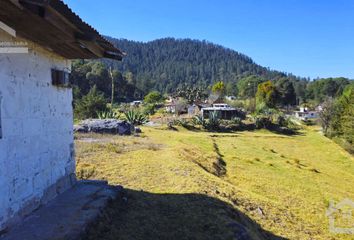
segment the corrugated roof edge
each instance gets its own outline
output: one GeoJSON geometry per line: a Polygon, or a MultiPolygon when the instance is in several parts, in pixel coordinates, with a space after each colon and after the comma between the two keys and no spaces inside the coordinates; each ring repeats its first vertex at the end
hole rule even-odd
{"type": "Polygon", "coordinates": [[[56,10],[68,20],[77,26],[84,31],[93,33],[94,34],[98,37],[97,41],[99,42],[102,47],[106,50],[107,54],[111,54],[114,53],[122,58],[127,55],[126,53],[117,48],[107,39],[103,36],[95,29],[90,25],[84,21],[74,12],[72,10],[68,5],[61,0],[48,0],[48,4],[56,10]]]}

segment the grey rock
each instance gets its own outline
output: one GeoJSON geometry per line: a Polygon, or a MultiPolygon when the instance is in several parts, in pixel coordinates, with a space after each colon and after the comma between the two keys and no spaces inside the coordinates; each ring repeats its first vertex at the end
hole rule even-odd
{"type": "Polygon", "coordinates": [[[74,126],[74,132],[78,132],[85,133],[89,132],[102,133],[106,133],[124,135],[128,135],[132,134],[132,130],[134,129],[134,126],[126,121],[119,120],[113,119],[88,119],[83,121],[79,124],[74,126]]]}

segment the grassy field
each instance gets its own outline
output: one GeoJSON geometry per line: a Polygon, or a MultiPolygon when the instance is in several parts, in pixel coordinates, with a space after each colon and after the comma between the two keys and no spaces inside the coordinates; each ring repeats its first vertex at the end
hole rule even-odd
{"type": "Polygon", "coordinates": [[[328,219],[325,214],[331,200],[337,202],[345,198],[354,199],[354,159],[337,145],[320,134],[316,128],[306,128],[297,135],[292,136],[280,135],[265,131],[222,133],[193,132],[180,128],[176,131],[144,127],[141,137],[127,137],[104,135],[77,135],[76,145],[78,166],[78,177],[95,179],[106,179],[112,184],[122,185],[125,189],[125,196],[113,203],[99,223],[90,230],[88,239],[282,239],[353,239],[353,235],[336,235],[329,232],[328,219]]]}

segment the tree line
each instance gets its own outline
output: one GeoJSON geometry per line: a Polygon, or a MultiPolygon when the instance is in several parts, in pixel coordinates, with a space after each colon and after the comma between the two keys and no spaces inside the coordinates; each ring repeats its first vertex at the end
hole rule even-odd
{"type": "Polygon", "coordinates": [[[306,78],[297,77],[293,75],[267,69],[254,63],[252,59],[242,54],[230,49],[204,41],[186,39],[178,40],[171,38],[161,39],[145,43],[126,40],[109,38],[115,45],[127,53],[127,55],[122,62],[107,60],[94,61],[78,60],[73,62],[71,80],[74,90],[74,98],[78,99],[87,94],[94,85],[108,100],[113,95],[113,102],[127,102],[137,99],[142,99],[145,95],[154,90],[164,94],[173,94],[179,89],[190,87],[204,89],[202,96],[206,96],[205,92],[210,92],[213,84],[221,81],[225,86],[225,94],[237,96],[241,98],[250,98],[255,97],[259,84],[270,80],[277,88],[280,100],[283,105],[292,105],[312,101],[318,104],[328,97],[336,97],[341,95],[345,86],[349,84],[351,80],[344,78],[332,78],[311,80],[306,78]]]}

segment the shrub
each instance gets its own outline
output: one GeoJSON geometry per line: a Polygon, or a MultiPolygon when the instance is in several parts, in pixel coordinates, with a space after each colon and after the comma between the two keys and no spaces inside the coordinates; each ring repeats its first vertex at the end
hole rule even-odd
{"type": "Polygon", "coordinates": [[[230,122],[233,124],[238,124],[236,125],[242,124],[242,119],[238,117],[234,117],[233,120],[232,118],[230,122]]]}
{"type": "Polygon", "coordinates": [[[190,124],[188,120],[181,118],[183,119],[178,119],[174,121],[174,124],[180,126],[181,126],[188,129],[189,127],[190,129],[190,124]]]}
{"type": "Polygon", "coordinates": [[[75,113],[76,117],[80,119],[91,118],[96,118],[97,116],[97,112],[102,112],[107,110],[106,104],[106,100],[104,97],[103,93],[99,92],[96,87],[95,85],[89,92],[88,94],[84,96],[79,100],[75,103],[75,113]]]}
{"type": "Polygon", "coordinates": [[[154,104],[144,104],[141,111],[146,115],[153,115],[156,111],[156,105],[154,104]]]}
{"type": "Polygon", "coordinates": [[[144,97],[144,102],[147,103],[152,103],[152,104],[160,102],[163,100],[163,96],[158,92],[157,91],[153,91],[151,92],[144,97]]]}
{"type": "Polygon", "coordinates": [[[97,172],[96,173],[96,168],[94,166],[88,165],[84,167],[77,171],[77,178],[81,180],[86,180],[92,178],[97,172]]]}
{"type": "Polygon", "coordinates": [[[265,115],[259,115],[254,118],[255,126],[257,129],[266,128],[266,129],[270,127],[272,124],[271,118],[269,116],[265,115]]]}
{"type": "Polygon", "coordinates": [[[276,115],[275,114],[275,118],[274,121],[277,125],[282,127],[286,127],[288,126],[288,122],[284,115],[280,114],[276,115]]]}

